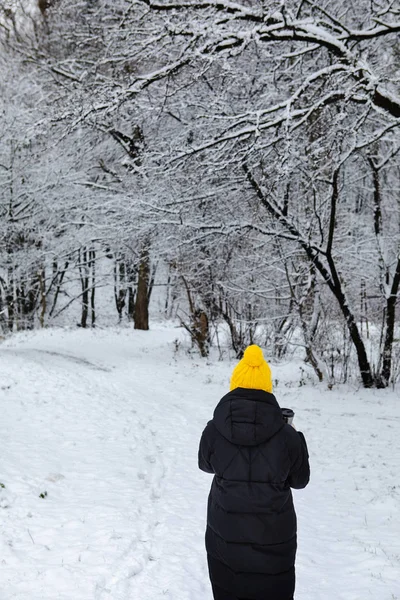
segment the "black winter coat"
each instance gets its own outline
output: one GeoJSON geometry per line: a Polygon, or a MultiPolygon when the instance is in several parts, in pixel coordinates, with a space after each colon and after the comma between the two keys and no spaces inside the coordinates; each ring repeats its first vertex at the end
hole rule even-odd
{"type": "Polygon", "coordinates": [[[295,584],[296,526],[296,517],[290,488],[304,488],[309,480],[309,467],[307,446],[303,435],[284,422],[280,408],[273,394],[258,390],[237,388],[222,398],[215,410],[213,419],[207,425],[202,435],[199,451],[199,466],[203,471],[215,474],[211,488],[208,504],[206,544],[211,582],[229,592],[235,597],[259,600],[290,600],[293,596],[295,584]]]}

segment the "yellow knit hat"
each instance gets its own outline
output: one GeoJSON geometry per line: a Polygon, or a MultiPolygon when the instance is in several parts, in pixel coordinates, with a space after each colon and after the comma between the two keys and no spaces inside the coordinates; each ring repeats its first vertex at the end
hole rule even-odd
{"type": "Polygon", "coordinates": [[[257,389],[272,393],[272,377],[270,368],[268,364],[265,360],[261,348],[256,345],[249,345],[245,351],[243,357],[233,371],[230,382],[230,390],[240,387],[250,389],[257,389]]]}

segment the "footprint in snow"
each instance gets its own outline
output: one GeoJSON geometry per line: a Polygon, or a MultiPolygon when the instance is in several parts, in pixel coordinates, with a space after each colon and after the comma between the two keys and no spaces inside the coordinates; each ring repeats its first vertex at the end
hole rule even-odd
{"type": "Polygon", "coordinates": [[[59,473],[51,473],[46,477],[46,481],[54,482],[55,483],[65,479],[65,476],[59,473]]]}

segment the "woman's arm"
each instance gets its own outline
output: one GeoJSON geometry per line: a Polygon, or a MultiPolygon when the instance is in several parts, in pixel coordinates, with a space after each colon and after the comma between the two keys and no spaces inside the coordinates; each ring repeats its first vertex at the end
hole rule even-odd
{"type": "Polygon", "coordinates": [[[200,469],[207,473],[214,473],[213,469],[210,462],[212,451],[212,427],[211,420],[207,425],[202,434],[199,447],[198,456],[198,464],[200,469]]]}
{"type": "Polygon", "coordinates": [[[291,426],[288,430],[288,444],[289,456],[291,464],[290,472],[287,481],[289,486],[295,489],[302,489],[308,484],[310,477],[309,455],[305,438],[303,433],[295,431],[291,426]]]}

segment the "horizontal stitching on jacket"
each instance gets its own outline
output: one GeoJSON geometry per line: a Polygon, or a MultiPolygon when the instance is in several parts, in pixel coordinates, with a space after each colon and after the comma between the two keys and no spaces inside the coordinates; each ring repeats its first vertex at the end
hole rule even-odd
{"type": "Polygon", "coordinates": [[[208,524],[207,523],[207,527],[218,537],[228,544],[236,544],[250,546],[257,546],[264,547],[277,546],[285,544],[291,542],[291,541],[296,539],[296,534],[289,539],[282,542],[271,543],[267,544],[263,544],[252,542],[227,541],[227,540],[220,535],[208,524]]]}
{"type": "Polygon", "coordinates": [[[218,562],[223,565],[233,573],[236,574],[255,574],[270,577],[280,576],[290,572],[294,570],[294,565],[290,568],[284,571],[281,571],[277,573],[270,573],[254,571],[237,571],[228,566],[226,563],[216,558],[212,555],[211,554],[209,555],[214,561],[218,562]]]}
{"type": "MultiPolygon", "coordinates": [[[[224,512],[228,514],[241,514],[252,515],[256,517],[258,517],[261,515],[277,515],[286,513],[288,510],[280,511],[275,510],[268,512],[243,511],[239,511],[227,510],[223,507],[212,497],[211,498],[211,502],[212,502],[224,512]]],[[[289,510],[290,510],[293,507],[291,506],[290,505],[289,510]]],[[[285,501],[285,505],[286,507],[286,503],[285,501]]]]}
{"type": "Polygon", "coordinates": [[[216,473],[216,478],[224,481],[228,481],[236,483],[248,483],[246,484],[253,483],[262,483],[270,485],[274,485],[285,484],[287,480],[281,481],[266,481],[254,480],[252,479],[250,483],[248,480],[241,480],[226,478],[217,474],[216,473]]]}

